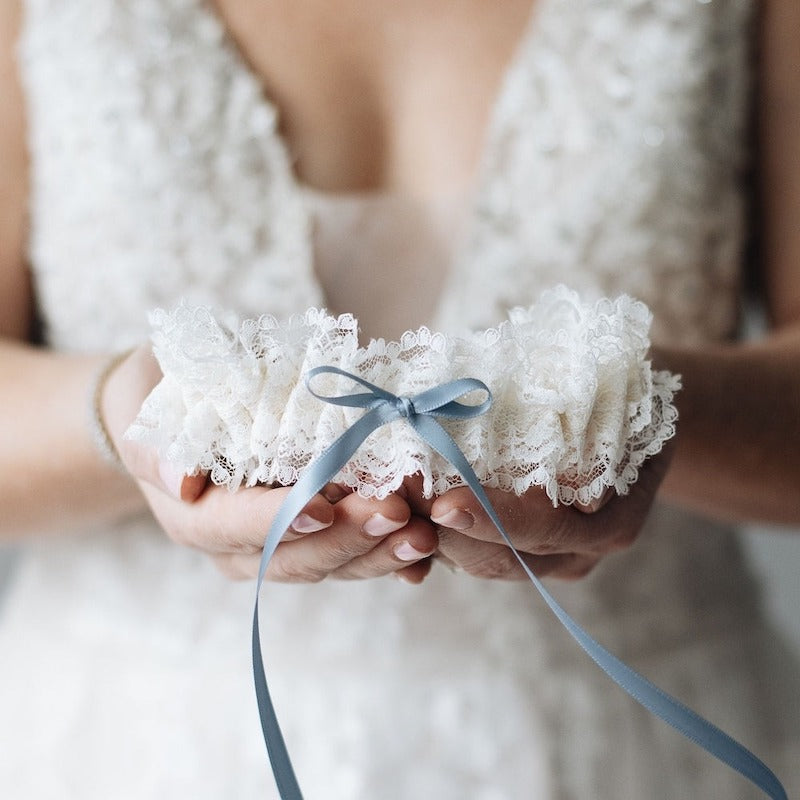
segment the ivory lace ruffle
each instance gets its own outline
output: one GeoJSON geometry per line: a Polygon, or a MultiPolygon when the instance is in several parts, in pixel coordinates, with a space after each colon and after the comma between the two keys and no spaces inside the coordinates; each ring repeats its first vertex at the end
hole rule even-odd
{"type": "MultiPolygon", "coordinates": [[[[677,413],[672,401],[680,380],[667,372],[653,371],[648,360],[650,313],[645,305],[626,296],[589,303],[560,286],[543,294],[531,308],[513,310],[505,323],[482,332],[452,338],[423,327],[406,333],[397,341],[373,340],[359,347],[357,321],[352,315],[331,316],[315,307],[282,323],[270,316],[242,321],[215,316],[212,310],[181,305],[169,313],[159,309],[152,314],[154,352],[165,376],[145,402],[127,437],[157,446],[162,456],[189,473],[208,471],[213,482],[234,489],[242,485],[294,483],[300,472],[364,412],[323,403],[309,392],[302,377],[313,367],[333,364],[398,395],[411,396],[438,384],[461,377],[477,377],[490,387],[494,400],[491,410],[477,419],[442,420],[485,486],[521,493],[537,485],[556,503],[588,503],[611,487],[619,494],[627,493],[645,459],[658,452],[674,433],[677,413]]],[[[454,468],[431,450],[408,426],[398,421],[374,432],[335,479],[365,496],[384,497],[399,487],[404,477],[420,472],[426,497],[464,483],[454,468]]],[[[314,389],[322,394],[345,394],[358,390],[344,377],[319,375],[314,389]]]]}

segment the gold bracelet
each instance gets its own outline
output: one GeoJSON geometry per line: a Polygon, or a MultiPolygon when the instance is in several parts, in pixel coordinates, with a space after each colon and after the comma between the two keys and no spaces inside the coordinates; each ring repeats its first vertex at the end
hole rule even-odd
{"type": "Polygon", "coordinates": [[[132,353],[132,348],[123,352],[117,353],[105,360],[97,371],[90,385],[89,400],[89,429],[96,449],[105,462],[115,467],[118,471],[128,473],[112,440],[104,419],[102,408],[102,397],[105,386],[113,371],[132,353]]]}

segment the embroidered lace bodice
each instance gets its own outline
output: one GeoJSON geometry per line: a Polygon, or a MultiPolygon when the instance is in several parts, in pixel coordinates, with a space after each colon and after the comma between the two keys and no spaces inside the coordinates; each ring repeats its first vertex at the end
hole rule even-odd
{"type": "MultiPolygon", "coordinates": [[[[751,0],[538,0],[495,103],[475,194],[467,204],[451,266],[433,276],[425,316],[405,323],[391,292],[374,299],[402,329],[424,323],[449,332],[496,325],[509,307],[530,304],[543,289],[562,283],[588,296],[631,294],[653,309],[655,338],[675,342],[718,340],[734,335],[744,222],[743,192],[751,0]]],[[[292,173],[290,154],[278,134],[277,112],[221,27],[210,0],[26,0],[20,59],[28,108],[32,170],[30,261],[48,343],[62,350],[108,350],[136,343],[149,334],[147,312],[179,302],[235,309],[242,317],[286,316],[326,303],[331,273],[315,267],[315,247],[324,247],[315,207],[292,173]]],[[[498,798],[751,797],[747,784],[694,750],[609,686],[522,584],[480,581],[437,567],[421,588],[389,580],[265,588],[263,639],[273,693],[304,788],[310,798],[498,798]]],[[[15,786],[17,798],[203,798],[272,796],[247,663],[253,591],[221,578],[204,556],[170,544],[149,519],[134,519],[116,528],[45,541],[22,562],[0,631],[0,786],[15,786]]],[[[769,659],[753,588],[729,528],[660,506],[633,549],[607,559],[587,580],[558,589],[559,598],[602,643],[745,741],[780,771],[800,739],[788,739],[785,708],[771,694],[779,680],[754,682],[769,659]]],[[[387,249],[374,268],[391,270],[394,254],[387,249]]]]}
{"type": "MultiPolygon", "coordinates": [[[[542,0],[536,4],[493,109],[479,181],[459,255],[431,324],[436,328],[489,327],[502,319],[507,308],[526,303],[556,282],[610,296],[628,292],[655,310],[658,336],[689,341],[731,335],[736,321],[736,288],[743,231],[743,180],[749,2],[665,2],[656,8],[641,0],[589,2],[542,0]]],[[[271,313],[278,317],[325,302],[314,272],[309,204],[292,172],[290,155],[278,134],[276,111],[228,38],[207,0],[80,0],[64,5],[47,0],[27,0],[29,23],[23,47],[35,160],[32,208],[32,260],[50,341],[66,348],[99,349],[98,336],[130,341],[146,332],[145,309],[173,305],[177,296],[198,304],[210,300],[248,316],[271,313]],[[79,269],[82,292],[72,291],[79,269]]]]}

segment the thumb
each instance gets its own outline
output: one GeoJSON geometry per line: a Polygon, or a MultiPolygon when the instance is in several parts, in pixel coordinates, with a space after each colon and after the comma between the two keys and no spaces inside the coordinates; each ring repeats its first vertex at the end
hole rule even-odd
{"type": "Polygon", "coordinates": [[[199,473],[195,475],[187,475],[172,463],[162,460],[158,462],[157,473],[161,485],[157,488],[162,488],[175,498],[185,502],[193,502],[201,496],[208,482],[207,473],[199,473]]]}
{"type": "Polygon", "coordinates": [[[132,352],[108,377],[102,397],[103,410],[106,423],[115,446],[125,466],[135,479],[145,482],[183,502],[192,502],[198,499],[208,483],[206,474],[187,475],[172,463],[160,458],[155,448],[126,438],[124,434],[130,424],[137,415],[145,398],[161,379],[161,371],[148,344],[144,344],[132,352]]]}

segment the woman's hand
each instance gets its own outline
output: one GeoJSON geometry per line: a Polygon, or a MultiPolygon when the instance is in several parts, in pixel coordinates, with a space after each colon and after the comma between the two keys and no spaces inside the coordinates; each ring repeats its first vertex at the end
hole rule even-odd
{"type": "MultiPolygon", "coordinates": [[[[605,555],[628,548],[636,540],[670,461],[669,449],[646,463],[629,495],[619,497],[612,492],[590,507],[570,506],[554,506],[542,490],[534,488],[521,496],[497,490],[487,490],[487,494],[512,541],[528,566],[539,577],[549,576],[573,580],[586,576],[605,555]]],[[[439,542],[438,557],[472,575],[485,578],[520,579],[526,577],[523,569],[469,488],[460,486],[433,500],[409,500],[415,512],[428,514],[438,528],[439,542]]],[[[419,498],[418,486],[409,482],[409,496],[419,498]]]]}
{"type": "MultiPolygon", "coordinates": [[[[412,515],[407,503],[397,494],[380,501],[367,500],[354,493],[345,493],[331,485],[326,490],[312,498],[283,537],[267,568],[266,579],[281,582],[318,582],[329,576],[340,578],[368,578],[397,573],[410,582],[419,583],[427,574],[431,565],[428,559],[438,544],[432,523],[412,515]]],[[[287,487],[275,488],[257,487],[242,489],[234,494],[222,487],[207,486],[195,500],[180,499],[166,492],[151,475],[142,475],[142,490],[162,527],[175,542],[207,552],[225,574],[234,579],[247,579],[257,576],[264,540],[274,518],[289,491],[287,487]]]]}
{"type": "MultiPolygon", "coordinates": [[[[209,484],[203,475],[189,477],[177,474],[166,464],[160,463],[155,450],[122,437],[149,392],[160,381],[161,373],[149,347],[141,347],[124,360],[110,376],[103,395],[103,410],[109,432],[126,468],[131,472],[159,523],[173,541],[208,553],[224,573],[238,580],[257,576],[263,543],[272,522],[289,488],[252,487],[235,492],[209,484]]],[[[265,577],[269,580],[288,582],[317,582],[329,576],[341,578],[368,578],[394,573],[410,583],[420,583],[430,570],[430,556],[437,547],[437,536],[431,522],[413,514],[406,500],[398,493],[381,501],[369,500],[331,485],[311,500],[293,522],[271,560],[265,577]]]]}

